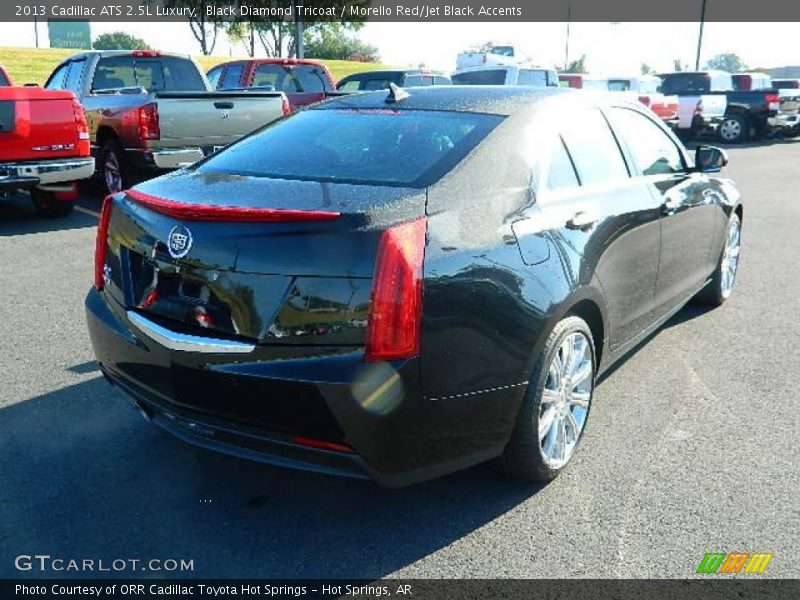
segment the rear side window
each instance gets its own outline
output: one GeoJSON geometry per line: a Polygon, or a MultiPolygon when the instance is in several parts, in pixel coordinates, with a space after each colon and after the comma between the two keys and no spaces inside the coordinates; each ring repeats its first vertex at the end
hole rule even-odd
{"type": "Polygon", "coordinates": [[[631,90],[631,81],[626,79],[612,80],[614,79],[608,81],[608,91],[627,91],[631,90]]]}
{"type": "Polygon", "coordinates": [[[456,85],[501,85],[505,84],[507,71],[504,69],[490,69],[460,73],[452,75],[452,82],[456,85]]]}
{"type": "Polygon", "coordinates": [[[349,80],[342,80],[337,87],[338,90],[343,91],[358,91],[361,83],[360,79],[351,79],[349,80]]]}
{"type": "Polygon", "coordinates": [[[398,86],[401,83],[398,77],[398,81],[395,81],[391,78],[386,78],[383,77],[379,78],[369,78],[365,79],[362,89],[368,91],[380,90],[389,88],[390,83],[395,82],[398,86]]]}
{"type": "Polygon", "coordinates": [[[328,78],[323,70],[317,66],[309,65],[298,65],[291,68],[298,82],[298,85],[302,92],[311,93],[322,93],[332,91],[332,87],[328,78]]]}
{"type": "Polygon", "coordinates": [[[78,61],[71,61],[69,71],[64,86],[67,89],[73,92],[78,96],[82,95],[82,89],[81,85],[83,72],[85,64],[85,60],[80,60],[78,61]]]}
{"type": "Polygon", "coordinates": [[[51,75],[45,85],[45,89],[64,89],[66,82],[69,69],[71,63],[64,63],[58,67],[51,75]]]}
{"type": "Polygon", "coordinates": [[[711,82],[708,74],[698,73],[675,73],[662,76],[662,81],[661,92],[667,95],[677,95],[700,94],[709,92],[711,88],[711,82]]]}
{"type": "Polygon", "coordinates": [[[554,145],[554,148],[548,173],[547,183],[547,187],[552,190],[556,190],[578,186],[579,182],[571,159],[564,145],[563,140],[559,137],[554,145]]]}
{"type": "Polygon", "coordinates": [[[418,86],[431,86],[434,84],[432,76],[428,75],[407,75],[404,81],[403,86],[409,87],[418,86]]]}
{"type": "Polygon", "coordinates": [[[197,167],[198,172],[236,174],[276,178],[398,186],[425,187],[439,179],[465,157],[504,118],[496,115],[434,111],[397,111],[385,109],[348,110],[344,109],[305,110],[287,119],[279,121],[247,137],[212,156],[197,167]]]}
{"type": "Polygon", "coordinates": [[[591,109],[577,113],[572,121],[562,132],[562,136],[567,149],[573,161],[582,185],[606,182],[629,177],[628,171],[619,147],[606,120],[598,109],[591,109]]]}
{"type": "Polygon", "coordinates": [[[646,176],[653,175],[664,175],[682,172],[684,168],[683,160],[680,152],[675,144],[663,130],[644,115],[632,110],[621,108],[613,108],[608,111],[609,120],[631,155],[639,173],[646,176]]]}
{"type": "Polygon", "coordinates": [[[223,67],[216,67],[207,72],[207,78],[209,82],[211,89],[214,90],[218,89],[219,80],[222,73],[223,67]]]}
{"type": "Polygon", "coordinates": [[[99,59],[92,84],[93,91],[133,87],[141,87],[150,92],[165,91],[205,91],[205,85],[201,76],[194,63],[189,60],[177,57],[151,57],[112,56],[99,59]]]}
{"type": "Polygon", "coordinates": [[[260,86],[271,85],[276,90],[291,93],[305,92],[312,93],[320,93],[334,91],[325,73],[321,68],[311,65],[286,65],[262,64],[257,67],[253,79],[253,86],[260,86]]]}
{"type": "Polygon", "coordinates": [[[217,89],[232,89],[241,87],[241,80],[244,68],[243,64],[234,64],[228,66],[225,70],[217,89]]]}
{"type": "Polygon", "coordinates": [[[4,73],[0,69],[0,86],[8,86],[9,82],[4,73]]]}
{"type": "Polygon", "coordinates": [[[445,76],[436,75],[435,77],[434,75],[434,80],[433,84],[436,85],[451,85],[451,79],[445,76]]]}
{"type": "Polygon", "coordinates": [[[546,87],[548,84],[547,72],[543,70],[520,69],[517,85],[524,86],[546,87]]]}

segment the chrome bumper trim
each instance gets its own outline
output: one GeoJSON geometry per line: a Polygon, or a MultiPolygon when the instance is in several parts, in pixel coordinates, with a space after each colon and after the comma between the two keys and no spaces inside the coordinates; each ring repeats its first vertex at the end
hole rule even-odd
{"type": "Polygon", "coordinates": [[[174,332],[153,322],[134,311],[127,311],[126,315],[129,321],[148,337],[170,350],[178,351],[204,353],[226,353],[243,354],[252,352],[255,348],[255,344],[193,335],[174,332]]]}

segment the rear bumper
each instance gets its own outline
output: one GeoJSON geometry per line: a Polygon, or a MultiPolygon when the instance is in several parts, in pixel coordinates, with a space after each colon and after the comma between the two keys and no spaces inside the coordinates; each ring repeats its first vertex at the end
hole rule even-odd
{"type": "Polygon", "coordinates": [[[95,167],[94,159],[90,157],[84,158],[62,159],[39,161],[5,162],[0,163],[0,189],[15,188],[13,189],[26,188],[71,182],[91,177],[95,167]]]}
{"type": "Polygon", "coordinates": [[[351,477],[370,478],[387,487],[401,487],[474,465],[501,454],[511,432],[482,417],[484,412],[506,403],[492,395],[440,400],[425,399],[420,393],[418,360],[395,363],[364,363],[360,349],[326,351],[320,347],[304,358],[286,358],[287,348],[257,346],[254,353],[206,350],[191,352],[159,343],[157,332],[138,327],[121,308],[92,288],[86,299],[87,322],[95,354],[106,377],[124,391],[152,422],[186,442],[216,451],[265,463],[351,477]],[[313,448],[300,437],[345,446],[344,451],[313,448]]]}
{"type": "Polygon", "coordinates": [[[800,114],[796,114],[792,115],[778,115],[774,117],[770,117],[768,120],[768,126],[776,128],[792,128],[800,125],[800,114]]]}
{"type": "Polygon", "coordinates": [[[154,149],[126,148],[126,155],[135,168],[146,170],[173,170],[198,161],[205,157],[205,152],[200,148],[184,148],[154,149]]]}

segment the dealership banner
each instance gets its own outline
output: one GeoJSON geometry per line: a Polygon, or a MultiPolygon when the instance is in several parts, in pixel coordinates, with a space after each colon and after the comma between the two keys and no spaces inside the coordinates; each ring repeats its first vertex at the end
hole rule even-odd
{"type": "Polygon", "coordinates": [[[611,0],[450,0],[425,2],[420,0],[121,0],[34,0],[30,1],[4,0],[0,4],[0,21],[65,20],[120,21],[192,21],[205,24],[226,21],[273,22],[300,19],[306,22],[325,21],[490,22],[580,22],[607,21],[634,22],[722,21],[756,22],[800,21],[800,2],[792,0],[611,0]]]}
{"type": "Polygon", "coordinates": [[[294,600],[300,598],[309,600],[336,599],[369,600],[390,598],[412,600],[461,600],[520,599],[563,600],[579,598],[585,600],[718,600],[762,598],[796,600],[800,595],[800,580],[786,580],[705,578],[696,580],[597,580],[589,579],[567,580],[420,580],[391,579],[375,580],[153,580],[76,579],[72,580],[0,580],[0,597],[5,600],[31,598],[50,600],[75,600],[81,598],[96,598],[104,600],[132,599],[246,599],[294,600]]]}

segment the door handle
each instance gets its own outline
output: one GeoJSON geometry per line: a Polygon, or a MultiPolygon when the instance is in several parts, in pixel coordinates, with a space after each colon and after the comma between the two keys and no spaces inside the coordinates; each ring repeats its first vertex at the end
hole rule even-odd
{"type": "Polygon", "coordinates": [[[574,230],[587,231],[597,222],[597,218],[583,211],[579,211],[570,219],[566,223],[566,228],[574,230]]]}
{"type": "Polygon", "coordinates": [[[218,109],[232,109],[234,108],[234,104],[235,103],[227,101],[225,102],[221,102],[217,101],[219,102],[214,102],[214,107],[218,109]]]}
{"type": "Polygon", "coordinates": [[[661,204],[661,210],[662,214],[667,216],[675,214],[681,206],[681,202],[680,199],[673,197],[669,197],[661,204]]]}

